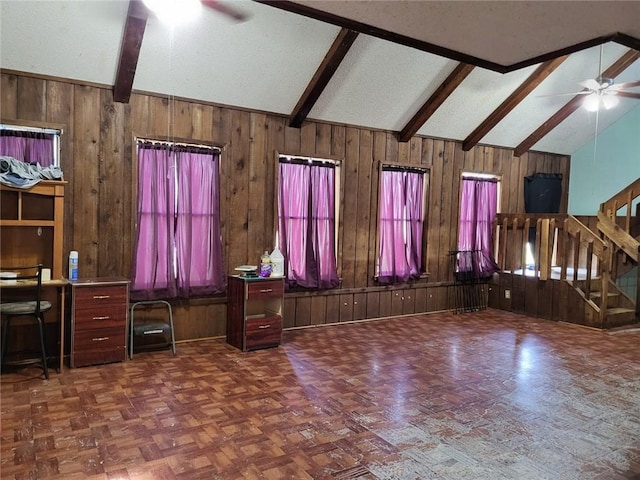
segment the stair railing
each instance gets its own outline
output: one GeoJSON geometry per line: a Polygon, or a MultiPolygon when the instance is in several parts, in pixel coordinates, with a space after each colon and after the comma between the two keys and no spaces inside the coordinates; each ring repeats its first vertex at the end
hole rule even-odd
{"type": "Polygon", "coordinates": [[[600,210],[598,216],[600,219],[601,215],[608,218],[616,225],[618,225],[618,211],[624,208],[627,208],[622,223],[621,229],[628,234],[631,233],[633,201],[640,196],[640,177],[622,190],[600,205],[600,210]]]}
{"type": "MultiPolygon", "coordinates": [[[[640,242],[632,234],[632,220],[633,202],[640,197],[640,177],[632,183],[606,201],[601,204],[598,214],[598,229],[612,245],[609,261],[614,269],[615,263],[613,257],[615,253],[614,248],[625,253],[624,261],[631,259],[637,267],[636,292],[636,318],[640,320],[640,242]],[[625,208],[624,217],[620,218],[617,213],[625,208]]],[[[637,205],[636,224],[640,210],[640,205],[637,205]]]]}
{"type": "Polygon", "coordinates": [[[494,250],[497,262],[502,271],[536,277],[540,280],[556,279],[565,280],[581,291],[586,301],[598,315],[600,321],[604,321],[607,307],[611,263],[609,259],[609,249],[606,243],[595,233],[573,216],[562,214],[497,214],[494,226],[494,250]],[[535,229],[535,245],[533,249],[534,264],[527,266],[526,255],[529,239],[533,237],[530,229],[535,229]],[[591,299],[591,293],[601,291],[602,299],[599,307],[591,299]]]}

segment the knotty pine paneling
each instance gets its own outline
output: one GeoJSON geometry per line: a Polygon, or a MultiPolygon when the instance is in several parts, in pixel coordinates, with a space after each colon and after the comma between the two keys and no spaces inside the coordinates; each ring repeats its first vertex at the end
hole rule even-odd
{"type": "MultiPolygon", "coordinates": [[[[342,213],[339,226],[338,267],[342,280],[341,288],[333,292],[301,295],[286,294],[284,318],[285,328],[367,318],[450,308],[446,286],[452,279],[449,251],[456,248],[461,171],[474,171],[501,176],[501,212],[524,212],[523,176],[536,172],[563,173],[562,213],[566,211],[569,157],[529,152],[518,158],[509,149],[481,146],[463,153],[460,141],[414,137],[408,142],[399,143],[393,133],[359,127],[308,121],[299,129],[289,127],[284,116],[144,94],[134,93],[128,105],[113,103],[110,89],[61,80],[1,72],[1,114],[4,119],[47,122],[65,126],[62,142],[62,164],[67,184],[65,203],[65,254],[72,249],[80,250],[81,275],[130,275],[132,250],[135,242],[135,187],[137,180],[134,137],[191,139],[222,146],[221,179],[221,216],[226,268],[230,274],[238,264],[257,263],[262,252],[274,248],[277,153],[342,159],[342,213]],[[426,263],[429,276],[414,285],[382,288],[374,282],[380,162],[429,167],[426,263]],[[347,307],[340,300],[345,296],[353,300],[347,307]],[[402,296],[411,297],[411,302],[402,302],[402,296]]],[[[176,330],[178,340],[223,335],[226,306],[201,300],[176,304],[176,330]]],[[[522,297],[514,305],[525,311],[526,286],[521,284],[522,297]]],[[[538,298],[548,296],[546,290],[534,296],[538,298]]]]}

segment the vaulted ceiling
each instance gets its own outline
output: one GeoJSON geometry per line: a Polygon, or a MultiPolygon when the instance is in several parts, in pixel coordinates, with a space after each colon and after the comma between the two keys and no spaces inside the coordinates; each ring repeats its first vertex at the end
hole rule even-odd
{"type": "Polygon", "coordinates": [[[241,23],[216,10],[205,7],[192,23],[171,28],[157,20],[138,0],[42,1],[0,0],[0,68],[111,86],[117,100],[126,102],[132,90],[185,98],[287,115],[291,126],[299,126],[307,119],[362,126],[393,131],[403,141],[415,134],[462,140],[466,149],[480,143],[514,148],[517,156],[531,149],[569,155],[632,109],[640,107],[640,88],[634,86],[615,108],[592,113],[580,107],[584,96],[560,95],[583,90],[579,82],[602,75],[618,83],[640,81],[640,1],[413,1],[391,0],[231,1],[209,2],[241,12],[247,19],[241,23]]]}

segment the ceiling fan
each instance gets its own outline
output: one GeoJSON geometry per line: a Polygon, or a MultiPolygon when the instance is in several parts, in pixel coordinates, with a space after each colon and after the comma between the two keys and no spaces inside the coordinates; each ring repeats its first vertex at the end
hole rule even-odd
{"type": "Polygon", "coordinates": [[[640,92],[630,91],[629,90],[640,86],[640,80],[621,83],[615,83],[613,76],[606,76],[602,70],[603,45],[600,45],[598,76],[578,83],[584,89],[576,92],[547,95],[543,95],[543,97],[568,96],[585,96],[582,102],[582,106],[589,111],[596,112],[602,109],[610,109],[616,106],[619,102],[620,97],[640,99],[640,92]]]}
{"type": "Polygon", "coordinates": [[[246,21],[247,17],[244,13],[218,0],[143,0],[143,2],[149,10],[155,13],[159,19],[168,23],[173,23],[182,21],[185,19],[194,17],[197,13],[201,5],[224,15],[238,22],[246,21]]]}
{"type": "Polygon", "coordinates": [[[602,71],[603,47],[601,43],[599,54],[598,76],[593,79],[589,79],[579,83],[585,88],[581,91],[575,92],[574,95],[586,95],[583,101],[583,105],[586,110],[594,112],[598,111],[602,108],[607,110],[616,106],[619,102],[619,97],[627,97],[640,99],[640,93],[626,91],[627,89],[640,86],[640,81],[635,81],[616,84],[613,78],[604,77],[602,71]]]}
{"type": "Polygon", "coordinates": [[[627,91],[629,88],[640,87],[640,81],[635,81],[615,84],[614,79],[599,76],[594,79],[589,79],[579,83],[584,87],[583,91],[573,93],[576,95],[587,95],[583,102],[583,106],[589,111],[596,111],[602,108],[609,109],[615,107],[619,102],[619,97],[624,97],[640,99],[640,93],[627,91]]]}

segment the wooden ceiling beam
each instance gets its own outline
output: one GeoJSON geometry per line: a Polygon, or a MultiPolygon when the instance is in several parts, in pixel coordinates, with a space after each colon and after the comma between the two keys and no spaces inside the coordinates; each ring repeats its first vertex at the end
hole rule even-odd
{"type": "Polygon", "coordinates": [[[300,127],[335,73],[342,61],[353,44],[359,33],[342,27],[333,43],[296,105],[290,116],[289,127],[300,128],[300,127]]]}
{"type": "Polygon", "coordinates": [[[398,140],[401,142],[408,142],[415,134],[442,104],[455,90],[470,73],[475,67],[472,65],[464,63],[459,63],[453,71],[437,89],[398,134],[398,140]]]}
{"type": "Polygon", "coordinates": [[[141,0],[130,0],[123,36],[115,81],[113,89],[114,102],[128,103],[130,98],[142,41],[149,13],[141,0]]]}
{"type": "Polygon", "coordinates": [[[508,114],[519,104],[559,66],[567,59],[566,55],[543,63],[498,107],[463,141],[463,150],[468,151],[472,148],[508,114]]]}
{"type": "MultiPolygon", "coordinates": [[[[582,104],[585,95],[576,95],[523,141],[514,149],[514,156],[519,157],[526,152],[570,115],[576,111],[582,104]]],[[[640,58],[640,51],[630,49],[600,75],[607,78],[615,78],[633,63],[640,58]]]]}

